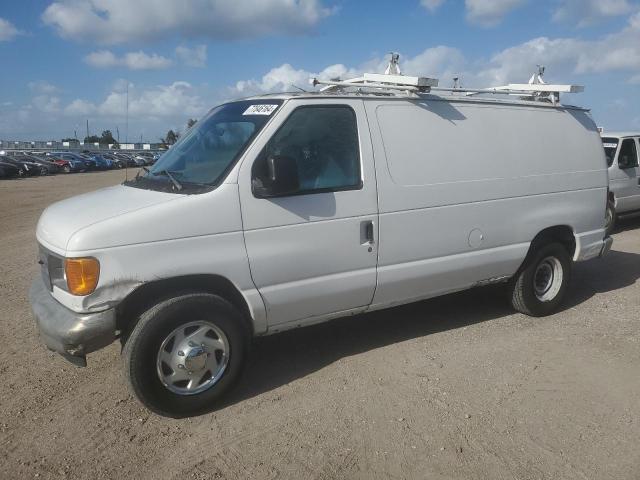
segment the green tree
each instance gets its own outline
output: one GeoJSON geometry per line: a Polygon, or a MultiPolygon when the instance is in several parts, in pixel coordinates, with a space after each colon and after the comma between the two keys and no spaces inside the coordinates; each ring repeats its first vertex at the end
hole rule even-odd
{"type": "Polygon", "coordinates": [[[112,132],[110,130],[106,130],[102,132],[99,143],[102,144],[115,144],[119,143],[114,139],[112,132]]]}
{"type": "Polygon", "coordinates": [[[191,128],[191,127],[197,123],[197,119],[189,119],[187,123],[187,129],[191,128]]]}
{"type": "Polygon", "coordinates": [[[171,145],[175,144],[179,137],[179,134],[175,132],[172,129],[167,132],[164,141],[167,145],[171,145]]]}
{"type": "Polygon", "coordinates": [[[101,139],[101,137],[99,137],[96,135],[92,135],[84,138],[84,143],[100,143],[101,139]]]}

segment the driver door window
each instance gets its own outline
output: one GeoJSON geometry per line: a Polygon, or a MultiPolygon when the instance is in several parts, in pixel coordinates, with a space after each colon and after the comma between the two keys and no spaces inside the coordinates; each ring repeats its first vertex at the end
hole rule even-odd
{"type": "Polygon", "coordinates": [[[296,108],[265,147],[254,164],[252,171],[253,184],[268,185],[269,179],[268,159],[272,157],[287,157],[287,162],[297,173],[298,187],[295,191],[287,192],[287,196],[304,194],[357,189],[362,187],[360,164],[359,145],[355,112],[350,107],[344,106],[307,106],[296,108]]]}
{"type": "Polygon", "coordinates": [[[634,139],[625,139],[622,143],[619,154],[618,159],[618,165],[620,169],[633,168],[638,166],[638,159],[636,145],[634,139]]]}

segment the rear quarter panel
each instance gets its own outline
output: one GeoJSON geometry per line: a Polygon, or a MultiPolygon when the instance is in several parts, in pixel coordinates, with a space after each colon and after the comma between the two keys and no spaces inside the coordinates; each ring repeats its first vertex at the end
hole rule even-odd
{"type": "Polygon", "coordinates": [[[606,162],[598,130],[586,111],[572,109],[465,102],[434,101],[366,101],[372,131],[379,191],[380,219],[379,274],[375,303],[382,305],[431,296],[468,287],[485,280],[513,275],[525,257],[532,239],[543,229],[557,225],[568,225],[577,236],[587,235],[586,243],[602,240],[607,182],[606,162]]]}

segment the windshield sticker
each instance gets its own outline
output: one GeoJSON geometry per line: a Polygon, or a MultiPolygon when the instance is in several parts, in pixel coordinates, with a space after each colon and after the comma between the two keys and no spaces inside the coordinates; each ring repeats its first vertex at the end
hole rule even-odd
{"type": "Polygon", "coordinates": [[[267,104],[255,104],[250,106],[244,111],[243,115],[271,115],[276,109],[279,105],[267,104]]]}
{"type": "Polygon", "coordinates": [[[617,148],[617,143],[605,143],[603,144],[604,148],[617,148]]]}

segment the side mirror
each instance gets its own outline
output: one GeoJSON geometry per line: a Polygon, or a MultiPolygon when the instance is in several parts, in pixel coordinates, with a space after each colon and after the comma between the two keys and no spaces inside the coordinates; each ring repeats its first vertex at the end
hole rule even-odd
{"type": "Polygon", "coordinates": [[[266,178],[259,177],[253,179],[252,184],[253,193],[259,198],[263,198],[285,196],[293,194],[299,190],[299,178],[297,164],[294,158],[280,155],[276,155],[267,158],[267,174],[266,178]]]}

